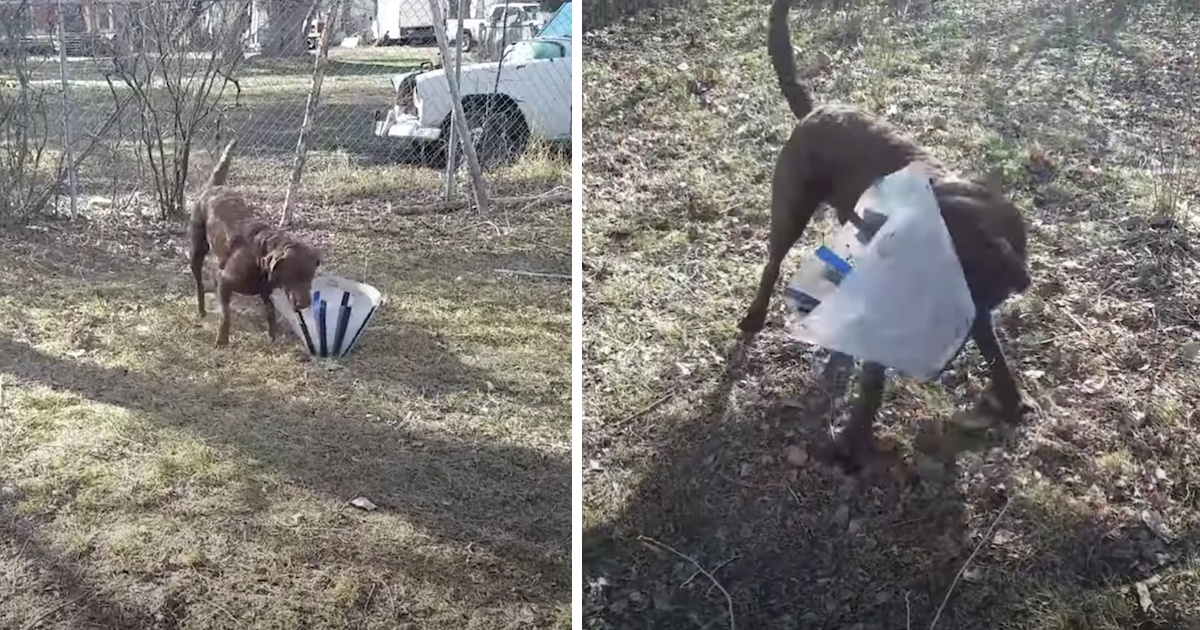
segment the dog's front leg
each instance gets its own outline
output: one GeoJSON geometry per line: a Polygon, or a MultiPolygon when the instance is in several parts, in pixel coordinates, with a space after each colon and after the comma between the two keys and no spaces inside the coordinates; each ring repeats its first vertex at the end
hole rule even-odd
{"type": "Polygon", "coordinates": [[[972,335],[985,361],[989,364],[990,380],[988,391],[985,395],[985,400],[993,399],[1001,418],[1008,423],[1016,423],[1035,410],[1033,403],[1024,397],[1007,361],[995,333],[990,311],[979,308],[973,324],[972,335]]]}
{"type": "Polygon", "coordinates": [[[772,295],[779,277],[781,265],[786,255],[800,238],[824,196],[820,187],[811,180],[812,165],[808,164],[801,148],[788,144],[779,155],[774,171],[771,205],[771,222],[768,240],[768,259],[763,269],[757,291],[743,318],[738,325],[746,340],[751,339],[764,327],[772,295]]]}
{"type": "Polygon", "coordinates": [[[216,347],[228,346],[229,338],[231,310],[232,289],[222,270],[218,275],[217,288],[216,286],[219,306],[220,319],[217,338],[215,343],[216,347]]]}
{"type": "Polygon", "coordinates": [[[266,317],[269,338],[272,342],[276,341],[277,335],[277,311],[271,300],[269,292],[265,292],[260,295],[263,305],[264,316],[266,317]]]}
{"type": "Polygon", "coordinates": [[[209,246],[205,235],[196,233],[200,230],[193,226],[193,232],[190,264],[195,283],[198,314],[203,319],[206,315],[204,289],[202,278],[204,261],[209,251],[209,246]]]}
{"type": "Polygon", "coordinates": [[[834,454],[840,459],[847,469],[855,470],[862,466],[865,455],[869,452],[873,442],[873,426],[879,409],[882,403],[886,374],[884,366],[878,363],[866,362],[863,367],[858,395],[853,405],[849,421],[836,437],[834,444],[834,454]]]}

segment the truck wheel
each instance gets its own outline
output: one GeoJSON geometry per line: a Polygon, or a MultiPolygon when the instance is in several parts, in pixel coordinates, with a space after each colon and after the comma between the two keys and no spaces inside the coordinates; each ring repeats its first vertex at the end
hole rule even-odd
{"type": "MultiPolygon", "coordinates": [[[[529,132],[523,116],[512,102],[496,101],[489,110],[487,101],[476,101],[465,103],[464,110],[482,168],[486,170],[515,161],[524,151],[528,143],[529,132]]],[[[431,145],[425,156],[427,165],[440,169],[446,167],[451,125],[451,116],[447,115],[442,124],[442,140],[431,145]]],[[[460,149],[455,152],[456,168],[465,163],[465,153],[460,149]]]]}
{"type": "Polygon", "coordinates": [[[529,130],[523,116],[513,102],[494,99],[486,101],[473,101],[465,104],[464,113],[476,150],[482,168],[489,169],[511,163],[523,153],[528,143],[529,130]]]}

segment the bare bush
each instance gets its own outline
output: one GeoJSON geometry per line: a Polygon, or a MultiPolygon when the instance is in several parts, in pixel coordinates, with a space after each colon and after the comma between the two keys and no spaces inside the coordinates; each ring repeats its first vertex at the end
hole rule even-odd
{"type": "Polygon", "coordinates": [[[64,192],[64,184],[74,173],[74,167],[93,153],[121,118],[130,100],[127,96],[114,99],[104,114],[95,120],[96,126],[73,137],[68,131],[73,115],[70,88],[65,80],[51,81],[50,76],[62,76],[62,66],[56,68],[52,56],[56,45],[49,33],[36,33],[33,27],[33,6],[26,2],[0,5],[0,75],[6,77],[0,87],[0,188],[0,221],[22,220],[36,213],[57,210],[57,197],[64,192]]]}
{"type": "Polygon", "coordinates": [[[224,108],[222,97],[244,59],[243,44],[251,3],[247,0],[233,0],[225,11],[209,11],[208,37],[212,42],[196,42],[195,13],[179,11],[174,4],[157,2],[143,5],[131,13],[128,26],[119,35],[113,60],[113,76],[118,80],[109,84],[114,100],[121,100],[123,91],[128,91],[142,111],[138,132],[142,151],[148,164],[161,217],[183,216],[186,183],[193,142],[207,125],[217,122],[224,108]]]}
{"type": "Polygon", "coordinates": [[[53,123],[49,116],[54,91],[51,87],[34,81],[35,65],[40,64],[27,53],[29,39],[23,16],[25,7],[0,6],[0,22],[4,31],[4,46],[0,53],[0,73],[6,77],[0,89],[0,188],[0,219],[22,218],[45,207],[56,191],[61,159],[49,146],[53,123]]]}

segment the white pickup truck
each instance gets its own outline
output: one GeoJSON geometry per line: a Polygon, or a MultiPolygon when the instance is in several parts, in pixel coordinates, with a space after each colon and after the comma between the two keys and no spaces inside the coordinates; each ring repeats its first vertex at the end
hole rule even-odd
{"type": "MultiPolygon", "coordinates": [[[[460,85],[466,121],[481,162],[486,168],[509,162],[523,153],[531,138],[553,142],[569,142],[571,138],[571,39],[567,37],[541,37],[512,43],[501,61],[464,65],[461,69],[460,85]]],[[[375,111],[373,135],[394,142],[398,141],[415,149],[435,165],[445,164],[452,106],[444,68],[425,72],[418,71],[396,75],[392,80],[396,95],[394,105],[385,112],[375,111]]]]}
{"type": "MultiPolygon", "coordinates": [[[[531,137],[558,144],[571,142],[572,77],[571,0],[564,3],[534,38],[517,41],[507,46],[500,61],[463,65],[460,74],[460,88],[466,122],[481,162],[486,166],[505,163],[523,153],[531,137]]],[[[374,112],[374,136],[415,148],[434,164],[445,164],[453,104],[444,68],[427,71],[413,71],[392,77],[395,98],[393,106],[385,112],[374,112]]]]}
{"type": "MultiPolygon", "coordinates": [[[[535,2],[509,2],[506,6],[502,1],[487,7],[482,18],[466,18],[461,20],[463,28],[463,50],[473,51],[479,42],[483,42],[489,31],[501,27],[513,28],[522,27],[526,29],[528,34],[510,39],[515,40],[533,36],[547,22],[546,15],[542,12],[539,4],[535,2]]],[[[456,39],[459,19],[448,19],[446,23],[446,32],[451,43],[456,39]]]]}

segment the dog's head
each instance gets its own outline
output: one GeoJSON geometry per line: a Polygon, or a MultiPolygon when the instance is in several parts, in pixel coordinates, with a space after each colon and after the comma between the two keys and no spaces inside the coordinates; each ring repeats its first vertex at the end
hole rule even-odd
{"type": "Polygon", "coordinates": [[[935,184],[934,189],[944,216],[953,215],[959,233],[954,236],[968,249],[963,254],[971,259],[972,266],[979,270],[988,279],[989,293],[1009,295],[1022,293],[1030,287],[1031,279],[1026,260],[1026,228],[1020,211],[1003,193],[993,178],[979,178],[971,180],[946,179],[935,184]]]}
{"type": "Polygon", "coordinates": [[[996,276],[1016,295],[1028,289],[1031,283],[1027,261],[1026,227],[1020,211],[1004,192],[1002,181],[997,173],[991,173],[973,181],[980,189],[979,197],[986,199],[987,211],[997,219],[990,230],[983,227],[984,216],[976,225],[983,247],[989,254],[994,263],[996,276]]]}
{"type": "Polygon", "coordinates": [[[1004,283],[1014,294],[1020,294],[1027,290],[1032,282],[1023,252],[1018,252],[1006,237],[990,236],[987,240],[987,245],[992,251],[998,272],[1004,283]]]}
{"type": "Polygon", "coordinates": [[[266,271],[268,282],[272,285],[282,288],[295,309],[302,310],[310,306],[311,302],[312,282],[321,263],[320,255],[313,249],[303,244],[295,242],[289,242],[272,249],[266,256],[266,271]]]}

